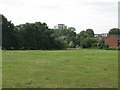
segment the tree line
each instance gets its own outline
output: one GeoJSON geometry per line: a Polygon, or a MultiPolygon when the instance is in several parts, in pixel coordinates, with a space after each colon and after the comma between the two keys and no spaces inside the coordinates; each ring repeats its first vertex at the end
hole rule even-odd
{"type": "MultiPolygon", "coordinates": [[[[4,15],[0,15],[2,16],[2,22],[1,20],[0,24],[2,24],[2,49],[11,50],[51,50],[58,49],[75,48],[80,48],[78,47],[84,48],[99,47],[97,48],[105,47],[104,43],[101,41],[97,41],[95,37],[94,36],[94,31],[91,29],[84,30],[82,31],[78,34],[75,32],[75,28],[61,29],[50,29],[47,25],[46,23],[37,22],[33,23],[19,24],[21,25],[16,26],[10,21],[8,21],[6,17],[4,15]]],[[[114,35],[120,34],[120,29],[116,28],[112,28],[107,34],[114,35]]]]}

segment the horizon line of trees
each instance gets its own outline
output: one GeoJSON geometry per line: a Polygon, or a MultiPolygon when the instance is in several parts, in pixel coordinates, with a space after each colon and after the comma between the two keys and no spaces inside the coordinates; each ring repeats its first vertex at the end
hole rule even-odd
{"type": "MultiPolygon", "coordinates": [[[[19,24],[21,25],[16,26],[10,21],[8,21],[6,17],[4,15],[0,15],[2,17],[2,21],[0,21],[0,23],[2,27],[2,49],[9,50],[51,50],[58,49],[75,48],[80,48],[78,47],[85,48],[90,48],[94,47],[102,49],[103,48],[109,46],[104,45],[104,42],[102,41],[97,41],[95,37],[94,36],[94,31],[91,29],[84,30],[77,34],[75,31],[75,28],[74,30],[68,29],[50,29],[47,25],[46,23],[37,22],[33,23],[19,24]]],[[[108,33],[110,35],[120,35],[120,29],[116,28],[112,28],[108,33]]]]}

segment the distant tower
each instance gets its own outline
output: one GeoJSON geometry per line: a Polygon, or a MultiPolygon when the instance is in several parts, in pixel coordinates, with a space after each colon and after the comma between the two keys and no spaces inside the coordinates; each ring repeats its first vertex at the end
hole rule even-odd
{"type": "Polygon", "coordinates": [[[59,24],[55,26],[54,25],[54,29],[68,29],[66,28],[68,27],[63,24],[59,24]]]}

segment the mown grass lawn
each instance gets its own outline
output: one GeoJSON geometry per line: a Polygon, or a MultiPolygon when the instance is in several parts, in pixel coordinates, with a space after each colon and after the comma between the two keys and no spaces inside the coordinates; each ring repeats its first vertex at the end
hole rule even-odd
{"type": "Polygon", "coordinates": [[[46,51],[41,50],[25,51],[4,51],[2,52],[3,58],[3,84],[3,88],[113,88],[118,87],[118,51],[110,50],[91,50],[81,49],[79,50],[55,50],[51,51],[45,50],[46,51]]]}

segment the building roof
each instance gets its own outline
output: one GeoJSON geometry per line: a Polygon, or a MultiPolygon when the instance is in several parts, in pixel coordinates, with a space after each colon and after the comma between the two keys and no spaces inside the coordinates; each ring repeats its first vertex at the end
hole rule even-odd
{"type": "Polygon", "coordinates": [[[120,35],[107,35],[109,36],[105,37],[106,38],[112,37],[119,38],[120,40],[120,35]]]}

